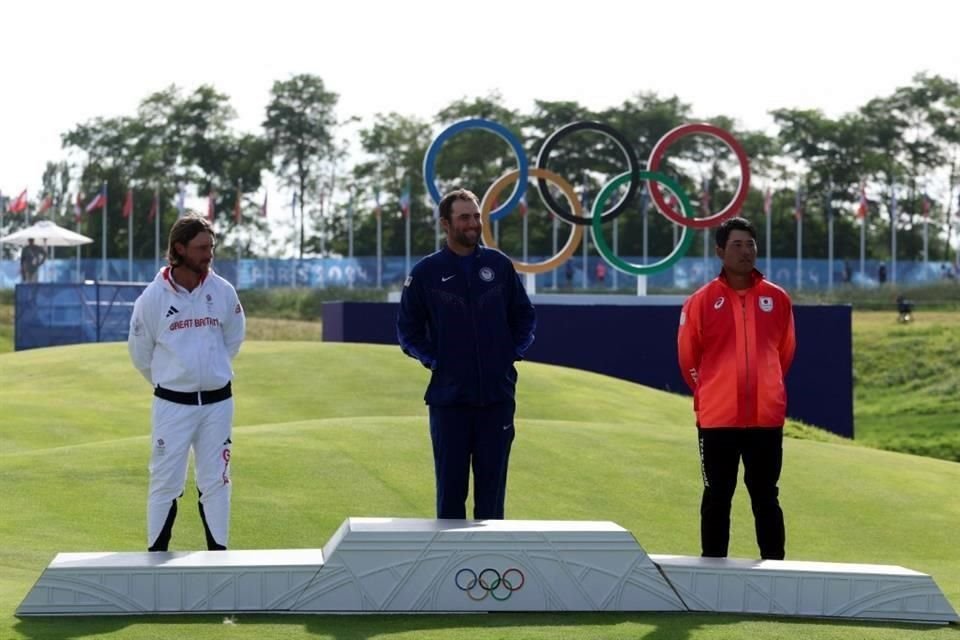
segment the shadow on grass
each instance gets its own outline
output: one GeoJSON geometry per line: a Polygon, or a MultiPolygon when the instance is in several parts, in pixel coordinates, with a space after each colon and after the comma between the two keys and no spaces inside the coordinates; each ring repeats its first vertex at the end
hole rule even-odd
{"type": "Polygon", "coordinates": [[[803,634],[804,630],[789,628],[799,625],[851,630],[851,637],[867,637],[872,630],[886,629],[903,633],[940,630],[944,626],[876,621],[673,613],[493,613],[444,615],[425,614],[315,615],[276,615],[242,614],[235,616],[214,615],[126,616],[23,618],[13,627],[15,631],[30,639],[65,640],[117,633],[127,628],[157,626],[157,637],[173,637],[164,628],[172,625],[197,627],[198,632],[212,632],[211,627],[233,624],[239,628],[269,625],[290,627],[289,632],[295,633],[294,627],[302,627],[307,634],[339,640],[364,639],[403,633],[423,633],[451,631],[441,637],[500,638],[509,629],[537,629],[540,635],[550,638],[552,627],[558,637],[623,637],[624,633],[641,640],[689,640],[697,630],[751,622],[778,626],[790,635],[803,634]],[[636,624],[636,630],[622,628],[636,624]]]}

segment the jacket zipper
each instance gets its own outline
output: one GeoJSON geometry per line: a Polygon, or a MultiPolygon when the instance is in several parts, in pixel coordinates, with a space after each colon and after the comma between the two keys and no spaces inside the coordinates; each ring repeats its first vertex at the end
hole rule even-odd
{"type": "MultiPolygon", "coordinates": [[[[745,422],[749,422],[749,417],[751,413],[750,409],[751,405],[750,399],[749,364],[749,345],[747,315],[747,296],[741,297],[741,307],[743,324],[744,338],[745,374],[745,396],[746,402],[745,404],[746,418],[745,422]]],[[[744,425],[745,427],[750,425],[744,425]]]]}

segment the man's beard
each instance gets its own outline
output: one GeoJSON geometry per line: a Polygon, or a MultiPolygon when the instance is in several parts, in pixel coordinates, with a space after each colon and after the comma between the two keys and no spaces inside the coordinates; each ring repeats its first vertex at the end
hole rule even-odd
{"type": "Polygon", "coordinates": [[[480,233],[476,233],[472,238],[466,231],[461,231],[454,233],[454,240],[459,244],[466,247],[475,247],[478,243],[480,237],[480,233]]]}
{"type": "Polygon", "coordinates": [[[189,270],[198,275],[204,275],[208,273],[212,261],[205,264],[189,260],[188,258],[184,257],[181,266],[189,270]]]}

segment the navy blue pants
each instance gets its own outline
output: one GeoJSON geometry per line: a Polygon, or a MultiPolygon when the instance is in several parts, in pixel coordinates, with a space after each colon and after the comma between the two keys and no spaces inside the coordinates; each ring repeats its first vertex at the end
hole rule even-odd
{"type": "Polygon", "coordinates": [[[470,469],[472,465],[474,481],[474,519],[503,519],[509,454],[515,432],[514,425],[515,401],[510,401],[481,407],[467,406],[444,407],[430,406],[429,410],[431,435],[435,465],[437,504],[437,519],[466,519],[465,503],[468,495],[470,469]]]}

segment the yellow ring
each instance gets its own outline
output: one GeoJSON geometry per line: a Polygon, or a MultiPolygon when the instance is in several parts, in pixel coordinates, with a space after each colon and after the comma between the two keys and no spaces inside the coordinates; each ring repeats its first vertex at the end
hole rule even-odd
{"type": "MultiPolygon", "coordinates": [[[[558,267],[573,255],[581,242],[584,231],[583,225],[571,224],[572,231],[565,245],[557,254],[542,262],[529,263],[511,258],[517,271],[523,273],[545,273],[558,267]]],[[[489,223],[489,217],[493,207],[493,203],[505,188],[518,179],[519,170],[512,170],[499,178],[489,187],[481,202],[482,237],[485,245],[491,248],[497,248],[489,223]]],[[[582,216],[581,204],[572,187],[565,179],[549,170],[537,168],[529,168],[529,176],[547,180],[557,185],[571,206],[575,216],[582,216]]]]}

